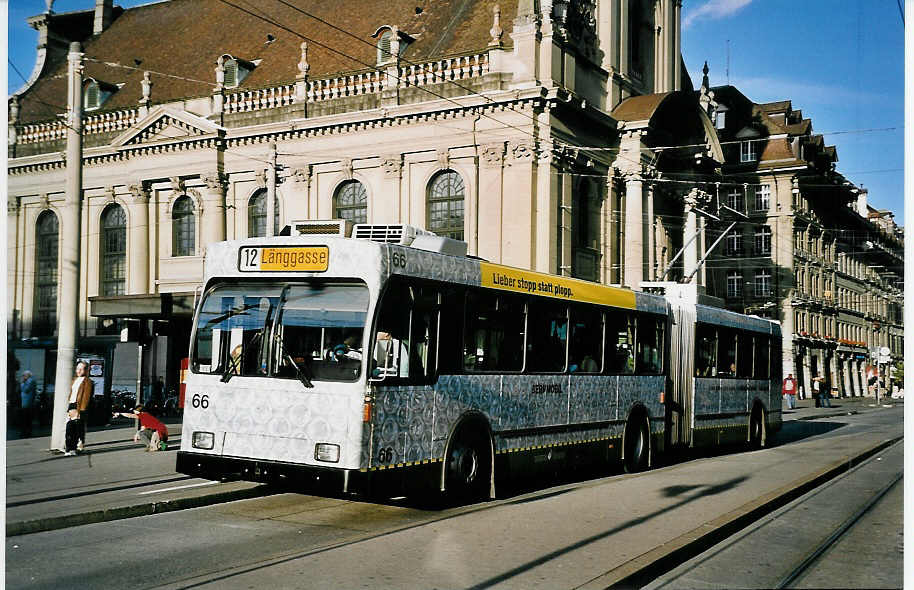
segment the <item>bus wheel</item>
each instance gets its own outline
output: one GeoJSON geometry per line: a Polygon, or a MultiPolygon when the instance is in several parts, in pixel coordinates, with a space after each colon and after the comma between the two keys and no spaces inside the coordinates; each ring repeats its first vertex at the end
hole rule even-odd
{"type": "Polygon", "coordinates": [[[624,463],[625,472],[631,473],[643,471],[648,467],[649,445],[649,437],[646,425],[646,419],[642,416],[636,416],[631,418],[625,430],[624,463]]]}
{"type": "Polygon", "coordinates": [[[759,406],[755,406],[753,409],[750,420],[749,431],[749,445],[751,449],[759,449],[762,447],[763,439],[763,411],[759,406]]]}
{"type": "Polygon", "coordinates": [[[464,429],[455,437],[447,454],[446,477],[447,497],[460,501],[480,501],[488,496],[492,462],[490,447],[485,437],[476,429],[464,429]]]}

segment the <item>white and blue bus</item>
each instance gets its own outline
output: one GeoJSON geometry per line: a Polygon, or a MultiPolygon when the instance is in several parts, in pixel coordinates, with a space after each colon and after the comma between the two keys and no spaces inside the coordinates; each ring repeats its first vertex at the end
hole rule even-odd
{"type": "Polygon", "coordinates": [[[645,470],[663,450],[745,441],[759,447],[781,427],[781,337],[778,323],[702,304],[689,286],[675,286],[657,295],[493,264],[466,255],[466,244],[404,226],[348,225],[340,221],[336,235],[302,234],[222,242],[207,247],[205,283],[194,321],[178,471],[198,477],[277,481],[317,477],[352,493],[372,489],[433,490],[471,499],[494,496],[496,479],[580,460],[621,461],[628,471],[645,470]]]}

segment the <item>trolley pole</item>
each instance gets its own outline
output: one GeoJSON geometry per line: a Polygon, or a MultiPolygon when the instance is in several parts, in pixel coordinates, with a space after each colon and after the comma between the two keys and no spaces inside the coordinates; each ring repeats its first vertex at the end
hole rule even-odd
{"type": "Polygon", "coordinates": [[[276,169],[277,151],[276,143],[270,143],[269,166],[267,180],[267,200],[266,207],[267,215],[265,236],[274,236],[275,219],[278,212],[275,207],[276,199],[276,179],[277,173],[276,169]]]}
{"type": "Polygon", "coordinates": [[[65,446],[66,410],[70,394],[76,348],[81,275],[80,271],[81,251],[80,238],[82,187],[82,139],[81,135],[83,55],[80,43],[74,41],[70,46],[68,57],[68,99],[66,163],[66,198],[62,208],[60,249],[61,269],[58,283],[59,297],[58,343],[50,450],[63,451],[65,446]]]}

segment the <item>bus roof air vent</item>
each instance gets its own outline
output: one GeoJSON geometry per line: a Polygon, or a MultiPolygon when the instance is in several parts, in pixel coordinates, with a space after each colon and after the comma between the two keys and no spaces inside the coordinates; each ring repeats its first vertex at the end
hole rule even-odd
{"type": "Polygon", "coordinates": [[[353,230],[352,237],[358,239],[363,239],[406,246],[411,245],[417,236],[425,235],[428,236],[434,236],[435,234],[414,226],[403,224],[356,224],[353,230]]]}
{"type": "Polygon", "coordinates": [[[309,220],[291,221],[292,235],[333,235],[343,237],[350,237],[352,229],[352,222],[342,219],[334,219],[330,220],[309,220]]]}
{"type": "Polygon", "coordinates": [[[411,246],[412,248],[430,251],[454,256],[465,257],[467,253],[467,242],[456,240],[451,238],[434,235],[421,235],[416,237],[411,246]]]}

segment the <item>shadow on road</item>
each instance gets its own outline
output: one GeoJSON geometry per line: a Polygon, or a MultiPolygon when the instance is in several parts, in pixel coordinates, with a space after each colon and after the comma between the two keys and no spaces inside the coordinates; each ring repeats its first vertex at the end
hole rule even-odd
{"type": "Polygon", "coordinates": [[[722,493],[737,487],[749,478],[745,476],[741,476],[716,485],[678,486],[672,486],[668,489],[673,490],[674,495],[680,496],[687,492],[691,492],[672,505],[665,505],[655,511],[629,520],[603,532],[586,538],[560,549],[553,551],[496,576],[489,578],[471,588],[488,588],[526,572],[533,568],[576,550],[632,527],[640,525],[654,518],[663,516],[674,510],[700,498],[722,493]],[[691,488],[689,490],[679,488],[691,488]]]}

